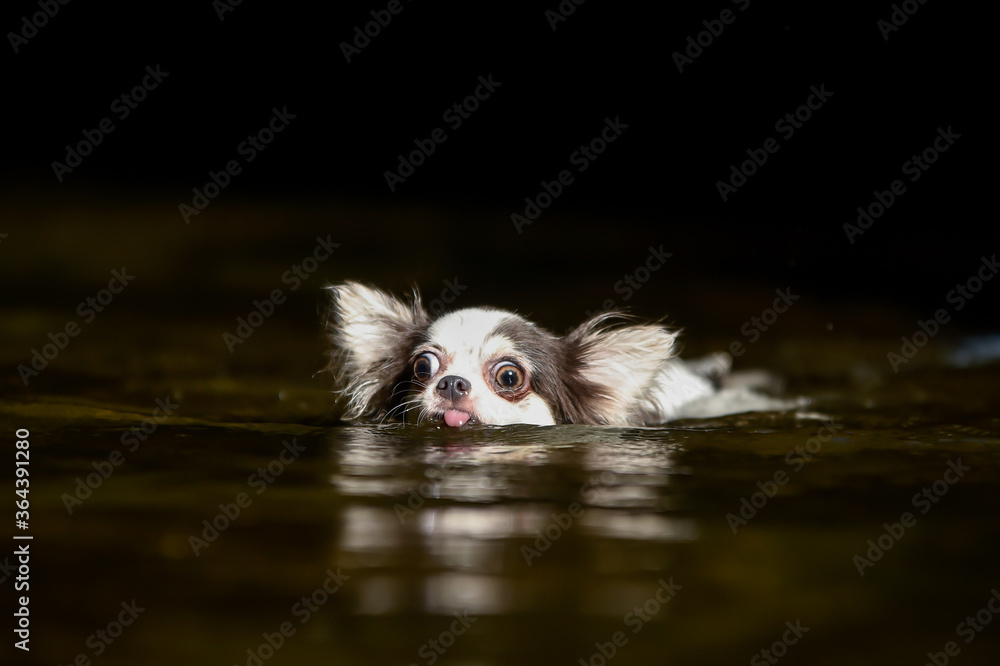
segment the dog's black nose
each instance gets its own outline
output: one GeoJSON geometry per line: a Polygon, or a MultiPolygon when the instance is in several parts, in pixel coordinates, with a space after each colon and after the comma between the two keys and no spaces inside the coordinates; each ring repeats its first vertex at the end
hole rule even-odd
{"type": "Polygon", "coordinates": [[[438,383],[436,387],[437,392],[443,397],[450,400],[455,401],[469,393],[471,389],[470,383],[465,379],[459,376],[454,375],[450,375],[442,378],[438,383]]]}

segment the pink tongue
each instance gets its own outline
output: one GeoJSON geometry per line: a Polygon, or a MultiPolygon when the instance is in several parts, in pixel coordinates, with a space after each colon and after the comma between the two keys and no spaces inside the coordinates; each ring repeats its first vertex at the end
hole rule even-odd
{"type": "Polygon", "coordinates": [[[444,412],[444,422],[450,427],[459,427],[465,424],[470,418],[470,414],[456,410],[449,410],[444,412]]]}

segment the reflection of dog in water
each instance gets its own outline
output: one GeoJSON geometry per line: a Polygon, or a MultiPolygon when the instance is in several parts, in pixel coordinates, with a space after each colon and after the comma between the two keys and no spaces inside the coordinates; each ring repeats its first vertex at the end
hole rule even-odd
{"type": "Polygon", "coordinates": [[[333,346],[329,368],[334,374],[347,420],[396,417],[406,421],[433,421],[455,428],[470,423],[495,425],[516,424],[579,424],[621,426],[655,425],[675,418],[713,416],[752,410],[785,409],[800,404],[768,398],[746,387],[729,386],[729,356],[720,354],[696,361],[683,361],[675,355],[676,332],[656,324],[634,323],[622,313],[608,312],[595,315],[565,336],[556,336],[513,312],[481,307],[461,309],[434,318],[424,309],[418,292],[407,302],[382,291],[353,282],[327,287],[333,300],[327,331],[333,346]]]}

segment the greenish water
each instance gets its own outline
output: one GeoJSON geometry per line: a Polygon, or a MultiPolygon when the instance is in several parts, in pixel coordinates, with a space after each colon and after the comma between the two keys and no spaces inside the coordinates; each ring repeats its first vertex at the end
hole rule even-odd
{"type": "MultiPolygon", "coordinates": [[[[1,420],[9,438],[15,426],[31,429],[32,663],[68,664],[80,653],[99,663],[251,664],[273,653],[266,663],[313,663],[598,664],[613,652],[613,663],[746,663],[763,649],[784,655],[782,663],[921,663],[954,640],[963,664],[993,663],[1000,640],[996,624],[960,636],[958,624],[986,607],[1000,581],[998,568],[997,425],[994,414],[964,414],[960,395],[926,398],[919,411],[866,407],[841,394],[825,417],[761,414],[643,429],[505,427],[449,432],[419,427],[370,427],[184,417],[188,398],[165,395],[162,404],[176,412],[141,441],[127,430],[154,415],[155,399],[125,403],[50,396],[4,403],[1,420]],[[115,620],[132,600],[143,611],[111,642],[93,636],[115,620]]],[[[973,390],[993,386],[995,371],[940,369],[911,386],[932,396],[948,382],[973,390]]]]}
{"type": "MultiPolygon", "coordinates": [[[[343,426],[331,414],[317,314],[320,280],[369,275],[362,246],[367,230],[341,231],[344,255],[293,293],[280,311],[230,354],[221,335],[276,285],[291,261],[308,253],[330,223],[318,214],[300,221],[296,239],[243,229],[239,253],[223,254],[228,217],[199,228],[163,230],[154,250],[128,255],[143,233],[124,222],[93,221],[103,242],[86,258],[73,253],[74,235],[19,230],[46,260],[39,270],[20,251],[5,254],[4,276],[33,275],[33,298],[21,298],[4,312],[0,425],[11,460],[16,429],[30,429],[30,654],[14,654],[23,663],[52,664],[559,664],[925,664],[930,653],[957,665],[993,664],[1000,653],[999,589],[1000,425],[996,362],[960,368],[949,353],[965,344],[957,324],[895,374],[885,357],[914,326],[911,316],[861,303],[801,302],[737,361],[738,368],[767,367],[786,380],[785,392],[814,401],[800,414],[751,414],[644,429],[506,427],[444,432],[428,427],[343,426]],[[78,303],[108,281],[109,270],[134,263],[136,280],[89,324],[73,313],[78,303]],[[69,321],[83,322],[82,331],[25,387],[17,369],[69,321]]],[[[702,283],[674,288],[665,275],[631,302],[643,311],[669,312],[686,325],[689,355],[730,348],[745,320],[771,302],[775,286],[702,283]]],[[[554,329],[577,321],[606,295],[615,279],[599,276],[567,294],[559,282],[505,287],[470,280],[463,302],[518,306],[554,329]]],[[[0,555],[9,629],[16,581],[12,540],[0,555]]],[[[10,459],[0,473],[7,498],[14,483],[10,459]]],[[[424,274],[425,294],[441,282],[424,274]]]]}

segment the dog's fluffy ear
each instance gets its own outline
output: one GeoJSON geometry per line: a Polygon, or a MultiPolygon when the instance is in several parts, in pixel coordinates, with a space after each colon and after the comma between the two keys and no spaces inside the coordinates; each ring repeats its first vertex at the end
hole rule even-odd
{"type": "Polygon", "coordinates": [[[589,393],[593,396],[586,408],[595,422],[610,425],[625,425],[657,420],[663,411],[658,386],[664,370],[675,355],[675,344],[678,333],[656,324],[615,324],[629,319],[617,311],[599,314],[584,323],[565,337],[566,348],[579,375],[590,387],[589,393]]]}
{"type": "Polygon", "coordinates": [[[396,383],[404,373],[412,351],[430,320],[415,289],[412,301],[407,303],[383,291],[354,282],[325,287],[331,297],[331,305],[326,325],[328,337],[332,345],[328,369],[334,374],[336,387],[343,400],[344,418],[351,420],[371,415],[388,406],[396,383]]]}

